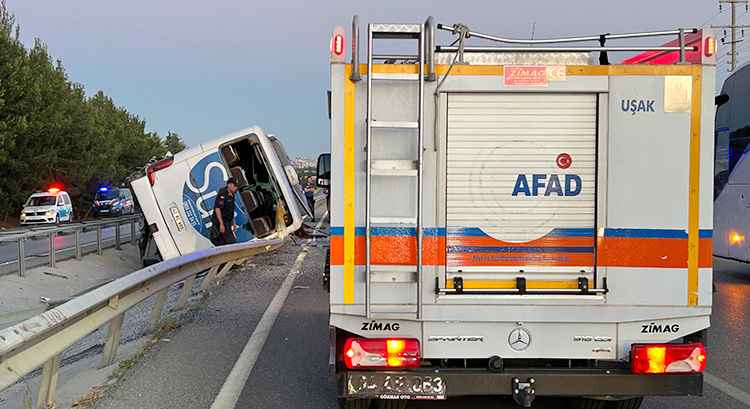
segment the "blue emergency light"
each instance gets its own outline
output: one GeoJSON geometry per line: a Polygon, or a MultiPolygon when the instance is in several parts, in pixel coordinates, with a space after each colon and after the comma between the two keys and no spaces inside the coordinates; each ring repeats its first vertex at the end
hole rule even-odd
{"type": "Polygon", "coordinates": [[[108,189],[106,186],[104,187],[102,187],[98,190],[101,191],[106,192],[108,189]]]}

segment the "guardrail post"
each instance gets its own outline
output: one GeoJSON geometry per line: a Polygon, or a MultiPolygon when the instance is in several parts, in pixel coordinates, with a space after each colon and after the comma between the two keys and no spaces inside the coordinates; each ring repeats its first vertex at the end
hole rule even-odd
{"type": "Polygon", "coordinates": [[[115,247],[116,250],[121,250],[121,243],[120,228],[120,224],[119,220],[116,224],[115,239],[116,240],[115,247]]]}
{"type": "Polygon", "coordinates": [[[81,241],[80,237],[81,229],[76,227],[75,232],[75,242],[76,240],[75,254],[76,260],[81,260],[82,256],[81,241]]]}
{"type": "Polygon", "coordinates": [[[145,332],[150,333],[156,330],[162,314],[168,293],[169,287],[168,287],[157,293],[154,300],[154,304],[150,316],[149,321],[146,327],[145,332]]]}
{"type": "Polygon", "coordinates": [[[54,403],[54,397],[61,360],[62,353],[59,353],[44,364],[42,374],[36,408],[41,409],[49,407],[54,403]]]}
{"type": "Polygon", "coordinates": [[[175,309],[180,309],[185,307],[186,305],[197,275],[197,273],[188,277],[183,284],[183,287],[178,301],[175,306],[175,309]]]}
{"type": "Polygon", "coordinates": [[[230,270],[234,265],[238,265],[242,263],[246,259],[242,259],[238,260],[232,261],[226,263],[217,276],[216,279],[219,280],[226,276],[230,270]]]}
{"type": "Polygon", "coordinates": [[[137,220],[133,219],[131,221],[130,231],[131,237],[131,245],[135,246],[136,244],[136,221],[137,220]]]}
{"type": "Polygon", "coordinates": [[[211,282],[215,276],[220,266],[219,265],[215,265],[210,268],[210,269],[208,273],[204,278],[201,284],[201,289],[199,290],[204,291],[208,290],[211,282]]]}
{"type": "Polygon", "coordinates": [[[115,360],[118,346],[121,335],[122,326],[124,318],[124,313],[118,315],[109,322],[108,333],[101,362],[99,368],[106,367],[113,364],[115,360]]]}
{"type": "Polygon", "coordinates": [[[49,233],[49,266],[51,267],[55,267],[56,263],[56,257],[55,253],[56,249],[56,245],[55,241],[56,237],[56,231],[54,231],[49,233]]]}
{"type": "Polygon", "coordinates": [[[102,225],[100,224],[101,225],[97,225],[97,254],[102,255],[103,251],[102,236],[102,225]]]}
{"type": "Polygon", "coordinates": [[[25,238],[18,238],[18,268],[20,277],[25,277],[25,250],[24,246],[25,238]]]}

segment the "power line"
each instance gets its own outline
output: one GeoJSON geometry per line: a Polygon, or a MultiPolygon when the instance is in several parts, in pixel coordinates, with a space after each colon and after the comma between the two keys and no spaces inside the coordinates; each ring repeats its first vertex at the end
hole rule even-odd
{"type": "Polygon", "coordinates": [[[722,10],[721,10],[718,12],[713,16],[701,25],[700,28],[702,28],[715,18],[724,11],[722,10]]]}
{"type": "Polygon", "coordinates": [[[737,25],[736,6],[738,4],[745,4],[747,11],[747,6],[748,0],[719,0],[720,6],[720,11],[722,3],[727,3],[731,4],[731,13],[732,23],[731,25],[715,26],[710,26],[713,28],[724,28],[722,29],[731,28],[731,70],[733,71],[737,65],[737,48],[736,44],[738,43],[736,33],[736,28],[750,28],[750,25],[737,25]]]}

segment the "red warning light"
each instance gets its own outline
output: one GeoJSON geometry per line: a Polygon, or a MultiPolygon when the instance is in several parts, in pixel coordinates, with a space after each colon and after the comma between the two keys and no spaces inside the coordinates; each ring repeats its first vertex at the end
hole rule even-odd
{"type": "Polygon", "coordinates": [[[709,57],[713,56],[715,52],[715,38],[713,37],[707,37],[705,40],[705,55],[709,57]]]}
{"type": "Polygon", "coordinates": [[[335,35],[334,40],[334,53],[337,55],[342,55],[344,51],[344,39],[342,35],[335,35]]]}
{"type": "Polygon", "coordinates": [[[56,187],[53,187],[48,189],[48,192],[54,194],[58,193],[60,190],[60,189],[56,187]]]}

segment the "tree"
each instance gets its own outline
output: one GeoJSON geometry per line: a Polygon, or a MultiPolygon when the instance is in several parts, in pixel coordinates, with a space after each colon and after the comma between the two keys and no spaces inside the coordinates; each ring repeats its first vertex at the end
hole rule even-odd
{"type": "Polygon", "coordinates": [[[182,141],[177,133],[168,130],[168,133],[164,140],[163,144],[167,151],[172,153],[173,155],[183,150],[187,147],[183,141],[182,141]]]}

